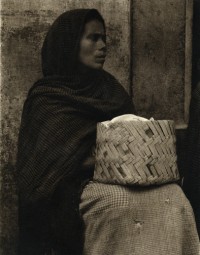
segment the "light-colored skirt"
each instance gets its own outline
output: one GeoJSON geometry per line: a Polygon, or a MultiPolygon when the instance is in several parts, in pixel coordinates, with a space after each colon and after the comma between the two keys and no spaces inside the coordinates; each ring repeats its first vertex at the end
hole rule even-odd
{"type": "Polygon", "coordinates": [[[80,209],[85,225],[85,232],[84,255],[199,255],[199,240],[194,219],[194,215],[190,204],[181,189],[177,184],[171,184],[155,187],[143,188],[127,187],[123,186],[90,182],[84,189],[81,198],[80,209]]]}

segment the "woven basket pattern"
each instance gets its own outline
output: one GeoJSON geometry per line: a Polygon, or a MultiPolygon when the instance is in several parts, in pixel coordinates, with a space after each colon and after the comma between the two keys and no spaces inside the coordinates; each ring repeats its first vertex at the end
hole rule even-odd
{"type": "Polygon", "coordinates": [[[127,185],[143,185],[141,186],[156,184],[161,184],[179,180],[179,175],[177,165],[176,146],[175,148],[176,139],[175,135],[174,122],[169,120],[160,120],[156,121],[126,121],[106,124],[102,123],[98,123],[97,127],[96,156],[96,162],[94,174],[94,180],[105,183],[113,183],[127,185]]]}

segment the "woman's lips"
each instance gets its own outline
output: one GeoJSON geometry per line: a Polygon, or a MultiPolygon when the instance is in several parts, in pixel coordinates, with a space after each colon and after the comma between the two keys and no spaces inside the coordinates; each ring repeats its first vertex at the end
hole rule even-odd
{"type": "Polygon", "coordinates": [[[103,55],[101,56],[96,56],[96,62],[101,63],[105,62],[105,57],[107,57],[103,55]]]}

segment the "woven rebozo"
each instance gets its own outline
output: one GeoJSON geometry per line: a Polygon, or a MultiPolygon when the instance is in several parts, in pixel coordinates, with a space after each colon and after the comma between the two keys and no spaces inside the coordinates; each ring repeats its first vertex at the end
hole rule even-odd
{"type": "Polygon", "coordinates": [[[134,120],[126,121],[100,123],[97,124],[96,158],[96,162],[94,174],[94,180],[105,183],[113,183],[127,185],[141,185],[143,186],[155,184],[161,184],[176,181],[179,179],[179,174],[177,166],[176,145],[176,139],[175,135],[174,122],[170,120],[148,120],[146,121],[134,120]]]}

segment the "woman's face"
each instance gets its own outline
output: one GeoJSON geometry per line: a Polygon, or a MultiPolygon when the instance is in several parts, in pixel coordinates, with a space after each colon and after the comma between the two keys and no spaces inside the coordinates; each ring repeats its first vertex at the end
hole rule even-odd
{"type": "Polygon", "coordinates": [[[96,69],[102,69],[105,61],[106,53],[106,37],[104,27],[102,23],[100,21],[96,20],[91,20],[85,24],[83,35],[80,41],[80,45],[79,60],[81,63],[88,67],[96,69]]]}

